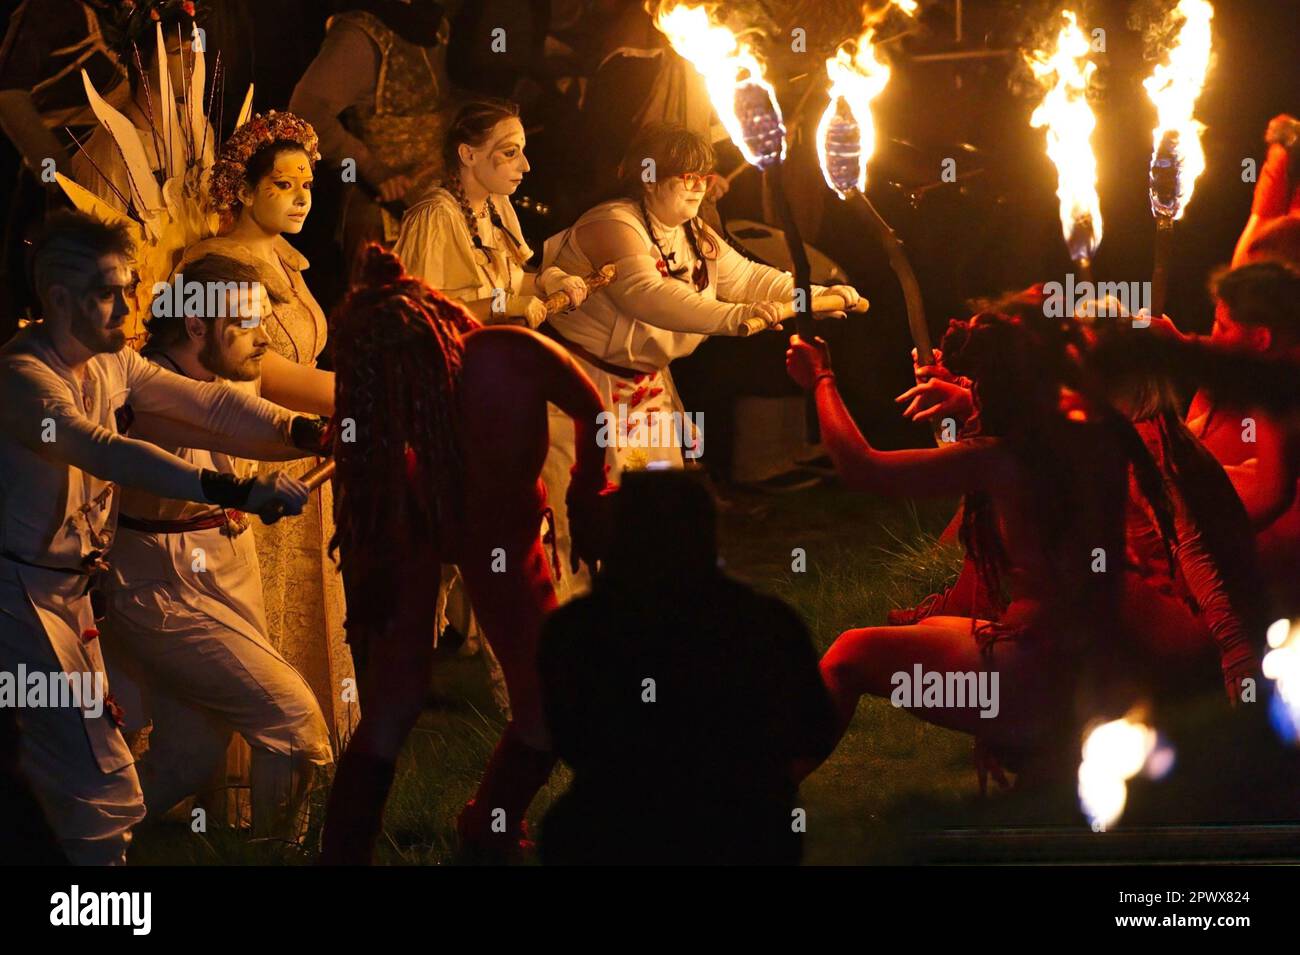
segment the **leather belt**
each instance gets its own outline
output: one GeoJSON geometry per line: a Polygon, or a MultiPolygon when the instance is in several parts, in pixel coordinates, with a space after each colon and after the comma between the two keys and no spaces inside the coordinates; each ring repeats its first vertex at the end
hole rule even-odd
{"type": "Polygon", "coordinates": [[[545,321],[537,328],[538,332],[550,338],[565,348],[597,368],[617,377],[628,379],[634,379],[639,377],[652,375],[655,373],[635,370],[616,365],[602,359],[584,347],[568,340],[548,321],[545,321]]]}
{"type": "Polygon", "coordinates": [[[203,515],[188,519],[174,520],[155,520],[138,518],[120,513],[118,520],[119,526],[132,530],[145,533],[158,533],[165,534],[189,532],[224,527],[230,521],[224,510],[208,515],[203,515]]]}

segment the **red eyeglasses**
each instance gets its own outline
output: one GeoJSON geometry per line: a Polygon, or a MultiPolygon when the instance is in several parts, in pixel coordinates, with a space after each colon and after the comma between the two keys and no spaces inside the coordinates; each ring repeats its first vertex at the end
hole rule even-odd
{"type": "Polygon", "coordinates": [[[703,174],[691,173],[684,173],[674,177],[681,179],[686,188],[693,190],[697,188],[709,188],[716,182],[719,177],[716,173],[703,174]]]}

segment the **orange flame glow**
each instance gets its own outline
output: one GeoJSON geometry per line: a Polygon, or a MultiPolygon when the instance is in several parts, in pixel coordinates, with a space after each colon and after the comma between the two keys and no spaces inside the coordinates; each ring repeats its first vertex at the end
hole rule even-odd
{"type": "Polygon", "coordinates": [[[1060,201],[1060,216],[1066,241],[1073,258],[1091,258],[1102,238],[1102,221],[1097,186],[1097,162],[1090,142],[1097,120],[1087,100],[1087,91],[1096,66],[1089,59],[1090,45],[1073,12],[1066,9],[1062,15],[1064,21],[1052,49],[1035,51],[1025,57],[1030,69],[1045,91],[1043,99],[1031,116],[1030,123],[1035,128],[1046,127],[1047,152],[1058,172],[1057,196],[1060,201]]]}
{"type": "MultiPolygon", "coordinates": [[[[766,79],[764,66],[750,45],[711,16],[713,5],[697,6],[679,4],[662,10],[655,16],[655,25],[668,39],[677,53],[692,63],[704,79],[713,106],[730,137],[747,161],[760,168],[772,161],[785,158],[785,145],[780,112],[775,91],[766,79]],[[765,93],[768,101],[760,107],[771,111],[769,119],[780,129],[779,155],[769,155],[759,152],[755,144],[755,130],[746,126],[747,117],[742,117],[737,105],[744,91],[755,94],[760,104],[765,93]]],[[[752,104],[756,101],[752,95],[748,102],[752,104]]]]}
{"type": "Polygon", "coordinates": [[[1211,21],[1215,12],[1208,0],[1180,0],[1172,14],[1182,20],[1173,47],[1143,83],[1159,117],[1154,134],[1152,206],[1155,213],[1176,220],[1182,217],[1192,196],[1196,182],[1204,170],[1206,163],[1201,141],[1205,126],[1193,118],[1193,110],[1204,86],[1212,49],[1211,21]],[[1164,193],[1157,187],[1159,167],[1169,165],[1164,193]]]}

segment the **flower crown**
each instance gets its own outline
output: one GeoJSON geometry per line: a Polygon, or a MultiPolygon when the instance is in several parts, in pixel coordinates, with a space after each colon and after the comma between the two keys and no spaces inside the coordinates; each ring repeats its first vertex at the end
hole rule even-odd
{"type": "Polygon", "coordinates": [[[313,164],[319,160],[318,136],[309,122],[291,113],[270,110],[266,115],[258,114],[234,131],[223,145],[213,167],[209,188],[209,199],[213,209],[228,214],[239,202],[239,191],[244,182],[248,163],[258,151],[277,142],[288,141],[301,146],[313,164]]]}
{"type": "Polygon", "coordinates": [[[152,40],[156,23],[182,23],[186,17],[196,23],[206,11],[194,0],[87,0],[88,5],[99,11],[101,32],[108,46],[124,59],[129,56],[133,46],[142,45],[152,40]]]}

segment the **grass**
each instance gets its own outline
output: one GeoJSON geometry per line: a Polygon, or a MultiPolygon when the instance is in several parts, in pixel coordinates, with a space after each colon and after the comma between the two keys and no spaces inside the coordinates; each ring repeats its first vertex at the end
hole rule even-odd
{"type": "MultiPolygon", "coordinates": [[[[783,598],[800,612],[820,652],[844,629],[883,622],[888,609],[912,604],[951,582],[961,561],[955,549],[938,546],[936,537],[952,512],[951,504],[906,505],[823,487],[782,497],[744,497],[742,503],[765,509],[759,516],[742,507],[723,514],[719,536],[727,571],[763,591],[783,598]],[[804,549],[804,568],[795,569],[794,548],[804,549]]],[[[885,821],[890,805],[919,796],[951,805],[974,792],[969,740],[924,723],[878,700],[864,701],[844,741],[832,758],[803,785],[802,803],[808,814],[807,863],[868,862],[886,843],[885,821]]],[[[473,791],[503,725],[489,691],[481,657],[461,658],[447,652],[435,669],[432,705],[409,738],[397,772],[376,857],[380,865],[445,865],[454,859],[454,818],[473,791]]],[[[130,860],[135,864],[305,864],[312,861],[314,849],[251,839],[245,832],[214,826],[205,834],[192,833],[188,824],[164,823],[138,829],[130,860]]],[[[567,769],[560,767],[534,803],[529,817],[534,827],[568,783],[567,769]]],[[[326,790],[323,784],[313,796],[312,824],[305,845],[317,846],[326,790]]]]}
{"type": "MultiPolygon", "coordinates": [[[[1077,858],[1078,847],[1058,841],[1085,834],[1072,779],[979,800],[968,738],[923,722],[882,700],[864,699],[838,750],[801,788],[800,803],[807,813],[806,864],[830,864],[911,861],[929,857],[909,833],[951,827],[986,827],[1008,834],[1026,826],[1047,827],[1028,850],[1045,859],[1077,858]]],[[[888,609],[912,605],[953,581],[960,566],[960,552],[936,540],[954,510],[951,501],[913,505],[823,487],[783,497],[743,499],[764,512],[735,508],[722,515],[720,541],[728,572],[796,607],[821,652],[845,629],[883,623],[888,609]],[[798,570],[794,549],[802,548],[805,564],[798,570]]],[[[1159,784],[1133,781],[1124,826],[1192,825],[1213,836],[1215,823],[1293,823],[1300,752],[1277,745],[1262,708],[1242,707],[1229,716],[1220,699],[1192,699],[1160,714],[1158,723],[1180,755],[1171,777],[1159,784]]],[[[439,650],[430,705],[407,742],[389,801],[375,862],[388,865],[440,865],[454,862],[454,819],[474,788],[502,728],[481,657],[464,658],[439,650]]],[[[137,865],[310,864],[318,846],[328,779],[313,794],[312,823],[303,847],[251,839],[245,832],[218,827],[197,835],[185,824],[161,824],[138,829],[130,860],[137,865]]],[[[569,781],[568,771],[560,766],[533,804],[529,819],[534,828],[569,781]]],[[[1141,841],[1137,850],[1124,849],[1130,862],[1198,850],[1141,841]]],[[[995,843],[959,846],[967,860],[991,858],[995,843]]],[[[1221,837],[1229,852],[1261,853],[1259,849],[1235,850],[1231,833],[1221,837]]],[[[1088,840],[1086,851],[1116,845],[1088,840]]]]}

